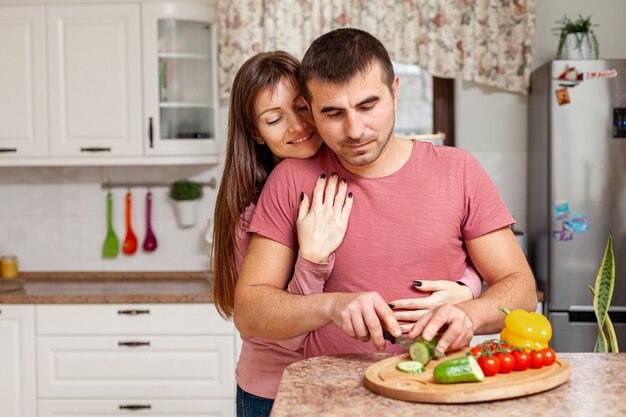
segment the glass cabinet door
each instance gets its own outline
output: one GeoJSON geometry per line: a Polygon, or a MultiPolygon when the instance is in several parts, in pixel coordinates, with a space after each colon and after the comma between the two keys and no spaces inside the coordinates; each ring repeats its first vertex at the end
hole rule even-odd
{"type": "Polygon", "coordinates": [[[176,8],[153,6],[156,10],[148,23],[152,29],[152,52],[145,59],[147,128],[148,142],[146,150],[148,154],[195,155],[217,154],[217,120],[215,26],[203,5],[193,4],[185,6],[176,3],[176,8]],[[205,13],[196,13],[204,9],[205,13]]]}
{"type": "Polygon", "coordinates": [[[158,53],[160,125],[160,139],[165,140],[192,139],[205,139],[214,137],[214,129],[215,123],[212,117],[211,99],[212,95],[210,79],[212,78],[210,54],[211,26],[204,23],[170,19],[158,21],[159,38],[158,43],[158,53]]]}

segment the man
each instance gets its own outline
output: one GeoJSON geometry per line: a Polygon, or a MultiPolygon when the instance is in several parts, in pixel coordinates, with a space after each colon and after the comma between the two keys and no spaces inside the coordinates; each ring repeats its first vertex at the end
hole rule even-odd
{"type": "Polygon", "coordinates": [[[387,302],[419,297],[412,287],[413,280],[436,279],[458,280],[466,267],[467,255],[490,287],[477,299],[456,305],[443,305],[428,312],[417,320],[408,334],[411,339],[421,334],[428,341],[441,332],[437,348],[441,352],[467,345],[474,334],[498,331],[502,327],[503,316],[498,310],[498,305],[534,310],[536,306],[535,282],[525,258],[508,226],[514,222],[491,181],[475,159],[465,151],[393,138],[394,117],[399,80],[394,74],[388,54],[382,44],[368,33],[354,29],[339,29],[321,36],[311,45],[302,62],[300,81],[320,135],[326,144],[315,157],[307,160],[287,160],[277,166],[265,185],[249,230],[254,233],[237,286],[235,298],[235,323],[243,336],[284,339],[311,332],[305,347],[306,356],[373,350],[368,339],[378,351],[386,348],[382,332],[385,327],[396,337],[402,331],[387,302]],[[346,236],[336,253],[334,269],[321,295],[297,296],[284,292],[296,255],[295,223],[301,192],[309,193],[319,175],[336,175],[347,180],[354,202],[346,236]]]}

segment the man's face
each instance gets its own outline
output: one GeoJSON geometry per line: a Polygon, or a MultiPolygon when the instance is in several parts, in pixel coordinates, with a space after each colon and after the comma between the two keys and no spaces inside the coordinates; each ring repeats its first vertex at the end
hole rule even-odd
{"type": "Polygon", "coordinates": [[[378,159],[383,152],[393,132],[398,82],[395,76],[391,92],[383,79],[379,63],[373,63],[366,73],[356,75],[348,83],[340,85],[325,83],[315,79],[308,81],[307,85],[312,99],[311,106],[312,113],[319,134],[330,149],[335,152],[345,167],[352,172],[359,171],[378,159]]]}

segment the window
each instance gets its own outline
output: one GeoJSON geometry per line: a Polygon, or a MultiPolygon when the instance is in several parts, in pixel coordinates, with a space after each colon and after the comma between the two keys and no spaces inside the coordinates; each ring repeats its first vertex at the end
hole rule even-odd
{"type": "Polygon", "coordinates": [[[441,132],[445,134],[445,145],[454,146],[454,80],[434,77],[416,65],[393,63],[395,72],[400,78],[400,83],[398,95],[398,109],[396,113],[396,122],[394,134],[404,136],[420,134],[428,134],[441,132]]]}

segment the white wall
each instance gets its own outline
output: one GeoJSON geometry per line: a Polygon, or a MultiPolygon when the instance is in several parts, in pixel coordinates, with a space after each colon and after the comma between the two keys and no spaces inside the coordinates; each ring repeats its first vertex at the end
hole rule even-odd
{"type": "MultiPolygon", "coordinates": [[[[18,255],[20,269],[24,271],[170,271],[174,270],[193,271],[208,269],[210,245],[204,241],[205,228],[213,213],[216,191],[207,187],[200,203],[197,224],[190,228],[179,228],[176,221],[173,204],[165,187],[153,188],[152,227],[159,242],[156,252],[146,253],[141,248],[146,231],[145,200],[147,188],[135,188],[131,189],[133,200],[132,225],[140,246],[133,256],[121,254],[116,259],[102,259],[101,253],[107,230],[106,215],[106,190],[101,188],[102,181],[169,182],[184,178],[206,181],[221,174],[218,167],[187,166],[183,167],[65,167],[43,168],[0,168],[0,255],[18,255]]],[[[125,217],[125,189],[112,189],[113,198],[114,228],[121,245],[126,234],[125,217]]]]}
{"type": "MultiPolygon", "coordinates": [[[[526,222],[527,128],[527,97],[520,94],[509,93],[470,82],[457,81],[455,117],[457,146],[471,151],[481,162],[494,181],[513,215],[518,219],[519,228],[524,230],[526,222]]],[[[574,19],[579,14],[584,16],[593,15],[592,22],[599,24],[595,30],[600,46],[600,58],[626,58],[626,25],[621,21],[626,14],[626,0],[598,0],[594,1],[572,0],[537,0],[533,69],[554,58],[558,44],[558,37],[551,32],[557,21],[565,14],[574,19]]]]}

